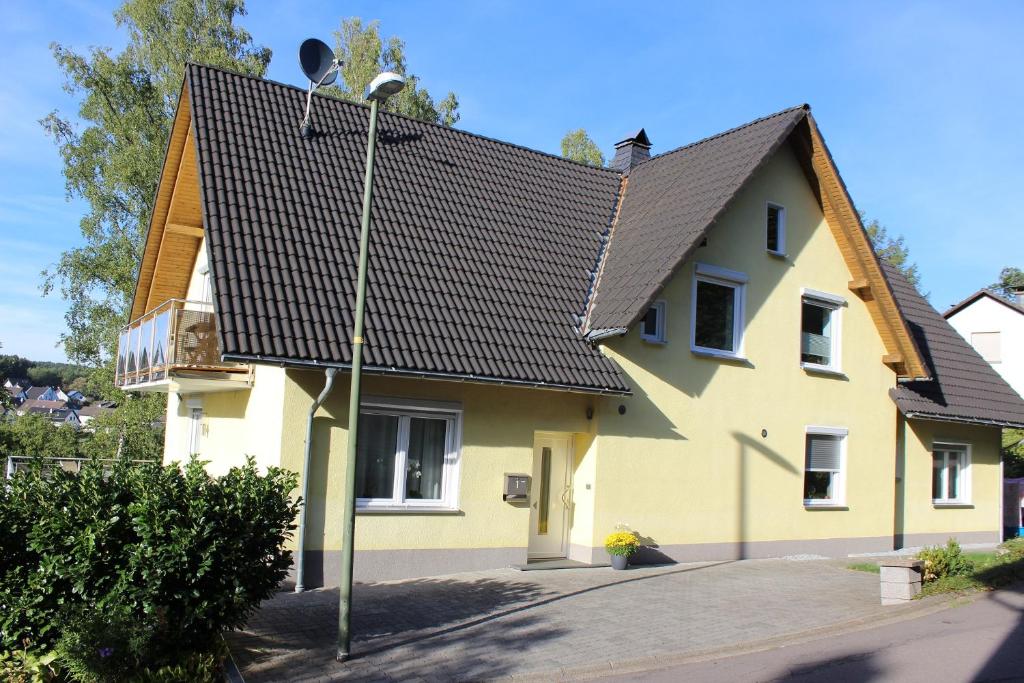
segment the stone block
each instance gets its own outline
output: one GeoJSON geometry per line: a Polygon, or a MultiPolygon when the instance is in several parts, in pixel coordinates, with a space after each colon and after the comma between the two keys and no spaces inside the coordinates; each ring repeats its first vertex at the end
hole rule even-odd
{"type": "Polygon", "coordinates": [[[921,592],[921,582],[897,583],[881,582],[881,597],[883,601],[887,600],[899,600],[906,601],[912,599],[921,592]]]}
{"type": "Polygon", "coordinates": [[[922,579],[922,573],[920,568],[900,566],[880,565],[880,575],[882,583],[911,583],[915,582],[920,583],[922,579]]]}

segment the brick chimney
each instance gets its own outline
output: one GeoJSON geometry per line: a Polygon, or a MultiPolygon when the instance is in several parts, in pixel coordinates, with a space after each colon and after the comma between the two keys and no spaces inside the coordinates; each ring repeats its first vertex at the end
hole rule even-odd
{"type": "Polygon", "coordinates": [[[642,128],[634,134],[615,144],[615,155],[609,165],[611,169],[624,172],[649,159],[651,143],[644,129],[642,128]]]}

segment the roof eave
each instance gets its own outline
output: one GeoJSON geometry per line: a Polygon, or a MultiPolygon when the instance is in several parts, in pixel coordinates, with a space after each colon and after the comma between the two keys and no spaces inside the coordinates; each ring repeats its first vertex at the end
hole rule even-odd
{"type": "Polygon", "coordinates": [[[1005,428],[1024,429],[1024,421],[1019,421],[995,419],[975,418],[963,416],[947,415],[939,413],[934,413],[922,411],[905,411],[901,411],[907,419],[913,419],[985,426],[1005,428]]]}
{"type": "MultiPolygon", "coordinates": [[[[633,394],[630,388],[619,389],[610,387],[591,387],[587,386],[492,377],[470,374],[451,373],[423,370],[414,370],[380,366],[362,365],[362,372],[377,375],[505,386],[520,388],[530,388],[574,393],[621,396],[629,396],[633,394]]],[[[351,363],[344,363],[242,354],[223,354],[223,360],[288,367],[299,369],[321,369],[334,368],[344,371],[351,371],[352,367],[351,363]]]]}

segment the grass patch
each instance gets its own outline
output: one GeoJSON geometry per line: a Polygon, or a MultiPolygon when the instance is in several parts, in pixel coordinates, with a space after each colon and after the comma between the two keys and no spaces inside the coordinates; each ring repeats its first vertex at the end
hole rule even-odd
{"type": "Polygon", "coordinates": [[[1024,539],[1013,539],[1001,545],[999,552],[982,552],[964,553],[963,557],[972,564],[970,570],[960,575],[947,575],[923,584],[921,597],[944,593],[996,589],[1018,581],[1024,581],[1024,539]]]}
{"type": "Polygon", "coordinates": [[[846,566],[849,570],[880,574],[880,567],[877,563],[865,562],[863,563],[853,563],[846,566]]]}

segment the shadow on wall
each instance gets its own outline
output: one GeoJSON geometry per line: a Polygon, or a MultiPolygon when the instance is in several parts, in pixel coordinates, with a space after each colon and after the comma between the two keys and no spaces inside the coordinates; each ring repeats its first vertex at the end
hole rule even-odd
{"type": "MultiPolygon", "coordinates": [[[[734,559],[747,559],[749,555],[747,547],[749,530],[748,525],[750,506],[747,501],[751,488],[750,471],[753,460],[759,456],[772,464],[797,477],[802,473],[782,455],[768,447],[764,443],[749,435],[735,431],[730,434],[738,445],[737,454],[737,503],[738,507],[736,539],[734,551],[734,559]]],[[[668,564],[675,563],[674,559],[661,551],[658,542],[652,537],[636,532],[641,542],[641,547],[631,559],[632,564],[668,564]]]]}
{"type": "Polygon", "coordinates": [[[756,439],[748,435],[734,430],[731,434],[738,444],[737,457],[738,474],[737,479],[737,503],[738,507],[737,522],[737,559],[746,559],[749,555],[747,546],[749,532],[748,525],[750,506],[747,501],[751,490],[750,473],[752,458],[762,457],[772,464],[796,476],[800,476],[800,471],[795,467],[783,456],[756,439]]]}

